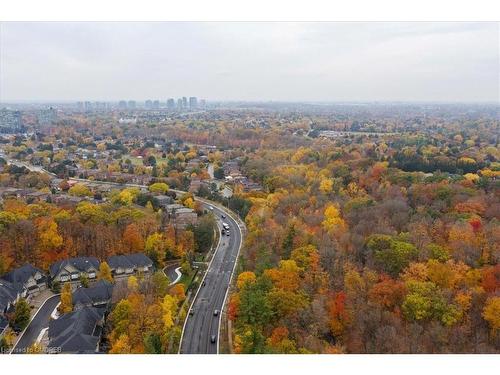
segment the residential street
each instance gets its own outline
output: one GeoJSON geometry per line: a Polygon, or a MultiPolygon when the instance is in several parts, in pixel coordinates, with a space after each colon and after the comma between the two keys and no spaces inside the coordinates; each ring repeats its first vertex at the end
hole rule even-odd
{"type": "Polygon", "coordinates": [[[12,354],[20,354],[24,353],[30,346],[34,344],[42,329],[47,328],[49,324],[51,314],[59,303],[60,299],[60,295],[56,295],[47,299],[36,313],[26,329],[22,334],[16,345],[12,348],[12,354]]]}

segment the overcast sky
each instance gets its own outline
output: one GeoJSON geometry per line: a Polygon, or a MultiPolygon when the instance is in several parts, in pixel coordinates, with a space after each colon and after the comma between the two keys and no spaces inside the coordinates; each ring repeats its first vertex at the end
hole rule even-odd
{"type": "Polygon", "coordinates": [[[499,70],[499,23],[180,23],[0,23],[0,101],[35,100],[80,100],[159,99],[163,101],[169,97],[192,96],[214,100],[340,101],[498,101],[500,81],[499,70]]]}

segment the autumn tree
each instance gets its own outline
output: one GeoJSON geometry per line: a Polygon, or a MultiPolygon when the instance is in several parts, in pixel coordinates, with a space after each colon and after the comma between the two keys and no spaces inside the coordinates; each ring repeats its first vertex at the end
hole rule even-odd
{"type": "Polygon", "coordinates": [[[144,239],[139,231],[138,226],[134,223],[130,223],[132,224],[127,225],[123,234],[123,240],[124,244],[128,251],[133,252],[142,252],[144,249],[144,239]]]}
{"type": "Polygon", "coordinates": [[[101,262],[99,268],[98,279],[101,280],[105,280],[109,282],[113,282],[113,278],[111,269],[107,262],[101,262]]]}
{"type": "Polygon", "coordinates": [[[14,313],[12,318],[10,321],[10,325],[17,331],[21,331],[26,328],[30,321],[30,307],[27,301],[21,297],[15,305],[14,313]]]}
{"type": "Polygon", "coordinates": [[[61,300],[60,305],[58,309],[62,314],[65,314],[73,311],[72,292],[71,284],[69,283],[65,283],[62,288],[60,300],[61,300]]]}

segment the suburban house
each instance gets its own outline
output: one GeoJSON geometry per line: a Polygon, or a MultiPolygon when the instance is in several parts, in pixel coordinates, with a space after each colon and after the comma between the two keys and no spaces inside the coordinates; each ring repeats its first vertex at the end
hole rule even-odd
{"type": "Polygon", "coordinates": [[[72,300],[75,311],[76,310],[86,307],[103,307],[107,309],[112,296],[113,284],[109,282],[104,280],[100,280],[92,286],[87,288],[81,287],[77,288],[72,294],[72,300]]]}
{"type": "Polygon", "coordinates": [[[156,195],[155,197],[157,201],[160,208],[164,209],[168,206],[166,205],[172,204],[173,200],[174,199],[170,196],[166,195],[156,195]]]}
{"type": "Polygon", "coordinates": [[[58,319],[54,319],[49,322],[49,327],[48,331],[49,341],[48,348],[50,353],[67,353],[90,354],[98,352],[104,321],[105,308],[83,307],[82,308],[70,313],[62,315],[58,319]]]}
{"type": "Polygon", "coordinates": [[[195,225],[197,222],[197,214],[193,209],[185,207],[179,204],[171,204],[166,207],[167,213],[169,221],[177,228],[184,229],[189,225],[195,225]]]}
{"type": "Polygon", "coordinates": [[[24,297],[25,292],[21,284],[11,283],[5,280],[0,279],[0,316],[2,316],[6,313],[9,312],[14,305],[20,298],[24,297]]]}
{"type": "Polygon", "coordinates": [[[44,272],[30,264],[23,265],[25,266],[17,268],[2,276],[2,279],[7,281],[13,284],[21,284],[24,291],[25,296],[29,296],[36,295],[47,288],[47,278],[44,273],[44,272]]]}
{"type": "Polygon", "coordinates": [[[142,253],[133,253],[135,254],[115,255],[110,257],[107,262],[111,269],[112,273],[115,278],[126,277],[136,274],[140,273],[144,275],[149,274],[153,272],[153,263],[151,259],[142,253]]]}
{"type": "Polygon", "coordinates": [[[73,258],[70,258],[66,260],[61,260],[51,265],[49,269],[50,278],[52,282],[66,283],[65,282],[79,283],[82,276],[86,276],[90,280],[96,279],[100,263],[98,259],[94,257],[77,257],[73,258]]]}

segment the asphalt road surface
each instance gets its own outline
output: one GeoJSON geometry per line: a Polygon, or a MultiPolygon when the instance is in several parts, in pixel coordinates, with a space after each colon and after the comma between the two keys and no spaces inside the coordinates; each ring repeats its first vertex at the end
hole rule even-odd
{"type": "Polygon", "coordinates": [[[180,267],[180,263],[176,263],[165,267],[164,269],[164,273],[169,279],[171,284],[175,282],[173,281],[176,281],[178,277],[178,275],[175,270],[180,267]]]}
{"type": "Polygon", "coordinates": [[[12,354],[21,354],[25,352],[27,348],[34,344],[40,333],[43,329],[49,326],[50,317],[52,313],[58,304],[60,300],[60,296],[58,294],[47,299],[41,307],[36,313],[27,327],[22,336],[12,350],[12,354]]]}
{"type": "MultiPolygon", "coordinates": [[[[222,221],[230,225],[230,236],[222,235],[218,248],[209,266],[204,279],[205,285],[200,286],[199,291],[192,305],[193,314],[188,316],[184,327],[180,350],[181,354],[216,354],[218,350],[219,320],[225,297],[242,240],[240,231],[235,221],[215,205],[213,211],[216,218],[219,230],[222,229],[222,221]],[[211,342],[211,336],[215,336],[215,343],[211,342]],[[214,316],[215,309],[219,311],[218,315],[214,316]],[[224,219],[220,219],[223,214],[227,217],[224,219]]],[[[207,204],[203,205],[208,208],[207,204]]]]}

